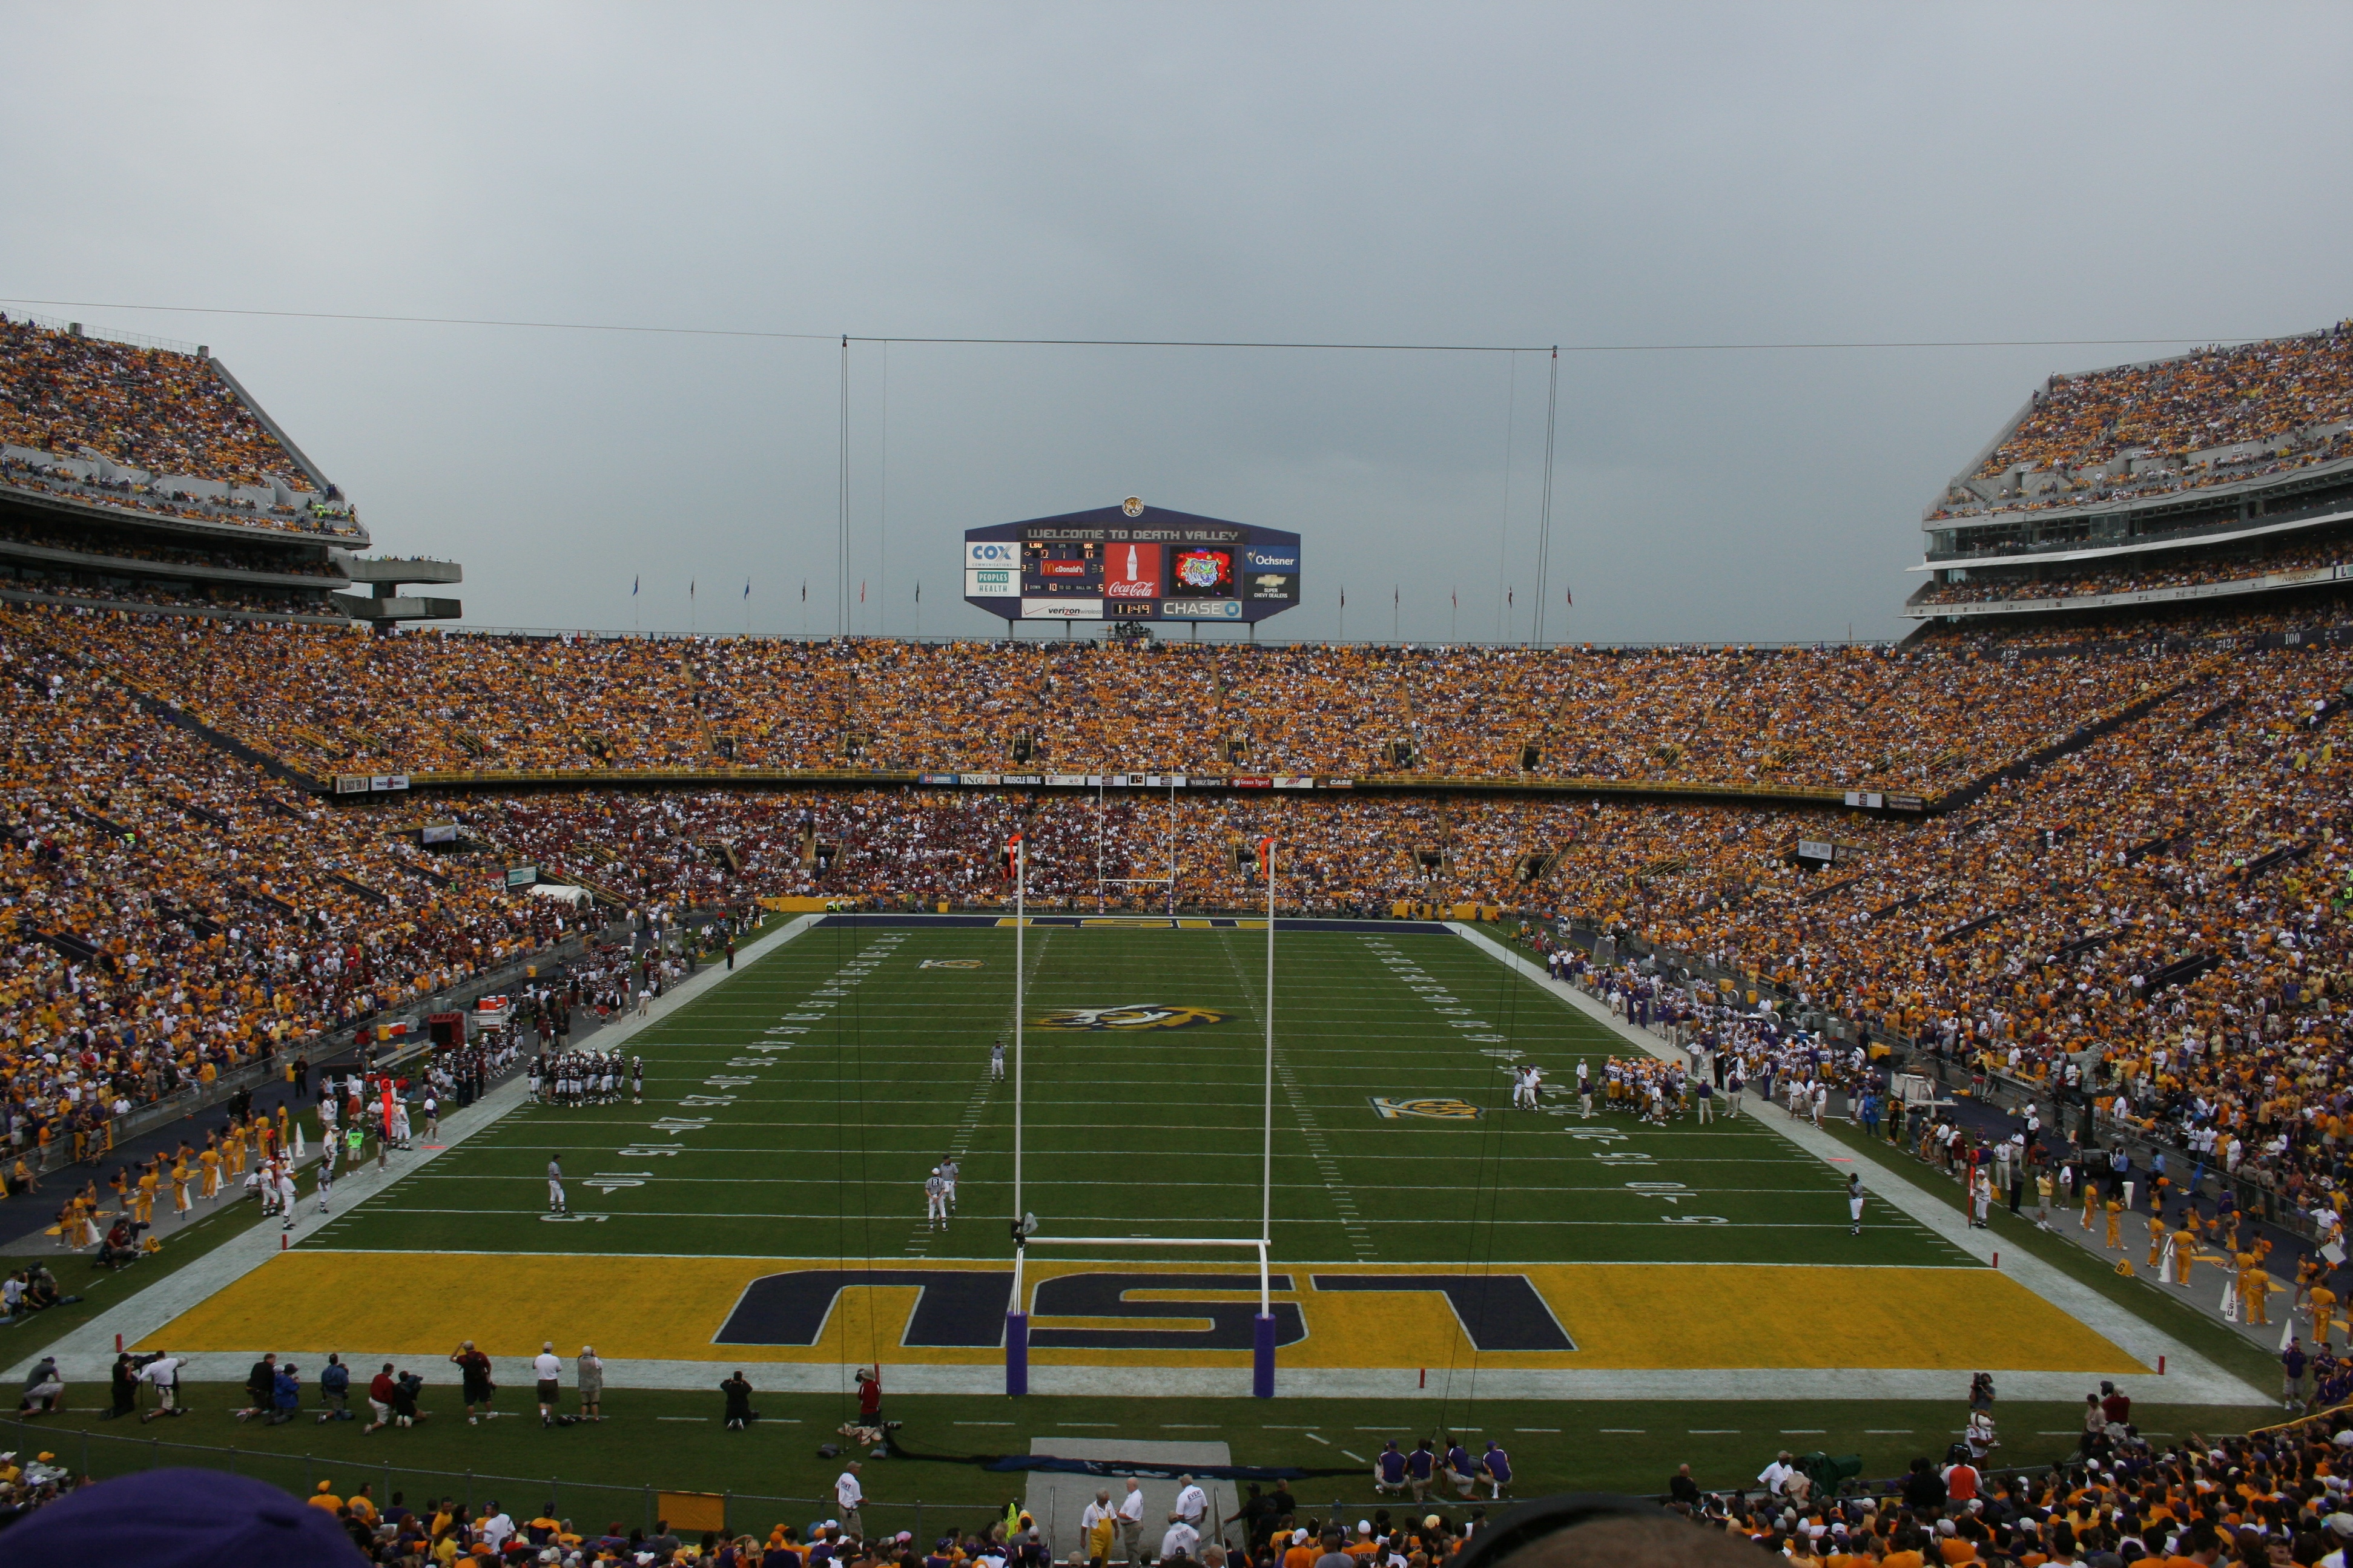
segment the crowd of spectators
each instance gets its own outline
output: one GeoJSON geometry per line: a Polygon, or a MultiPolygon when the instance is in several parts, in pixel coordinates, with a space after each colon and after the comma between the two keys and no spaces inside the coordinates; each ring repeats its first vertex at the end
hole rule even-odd
{"type": "MultiPolygon", "coordinates": [[[[2343,322],[2320,332],[2231,346],[2213,346],[2171,359],[2050,379],[2023,419],[1980,465],[1972,479],[1996,481],[2021,468],[2047,472],[2056,483],[2031,497],[2004,497],[2000,506],[2032,510],[2100,500],[2184,490],[2353,456],[2346,426],[2353,420],[2353,322],[2343,322]]],[[[1977,495],[1957,484],[1934,515],[1947,518],[1984,505],[1977,495]]]]}
{"type": "Polygon", "coordinates": [[[544,901],[508,893],[495,869],[439,860],[379,820],[323,807],[142,708],[114,681],[7,627],[0,630],[0,1120],[16,1152],[95,1135],[109,1118],[318,1034],[384,1012],[558,939],[563,917],[544,901]]]}
{"type": "Polygon", "coordinates": [[[95,604],[137,609],[152,607],[237,612],[263,616],[334,618],[341,614],[320,594],[279,587],[204,581],[175,583],[130,579],[102,569],[78,565],[30,565],[0,559],[0,586],[40,598],[25,602],[54,602],[77,605],[95,604]]]}
{"type": "Polygon", "coordinates": [[[339,570],[326,559],[306,560],[291,559],[283,549],[202,547],[185,543],[167,545],[129,533],[55,528],[11,517],[0,517],[0,540],[151,564],[212,566],[340,580],[339,570]]]}
{"type": "MultiPolygon", "coordinates": [[[[1951,813],[1917,818],[1634,798],[1329,791],[1093,791],[876,786],[540,791],[437,797],[467,837],[621,905],[739,908],[751,897],[839,899],[892,908],[1002,905],[1002,845],[1018,829],[1029,844],[1029,898],[1043,910],[1254,909],[1265,899],[1253,847],[1274,836],[1284,910],[1371,916],[1493,908],[1657,945],[1786,993],[1799,1006],[1985,1059],[2027,1079],[2089,1063],[2105,1115],[2179,1138],[2237,1134],[2246,1167],[2307,1207],[2349,1184],[2327,1123],[2353,1110],[2340,1092],[2348,773],[2336,749],[2353,652],[2320,647],[2168,656],[2154,647],[2010,660],[1965,640],[1938,656],[1534,653],[1517,657],[1430,650],[965,650],[967,674],[938,650],[888,644],[383,638],[11,608],[0,614],[0,708],[11,740],[0,868],[14,951],[0,976],[0,1024],[14,1043],[9,1119],[31,1140],[425,992],[551,939],[558,915],[416,844],[434,805],[323,808],[157,716],[120,682],[134,679],[222,731],[302,763],[388,763],[454,731],[554,760],[586,735],[610,736],[605,761],[643,767],[706,749],[715,730],[769,746],[830,745],[848,728],[879,749],[964,745],[968,710],[1001,727],[1049,710],[1048,751],[1083,733],[1069,709],[1134,716],[1155,691],[1219,705],[1256,675],[1325,731],[1259,729],[1320,759],[1374,726],[1343,710],[1402,710],[1427,738],[1511,706],[1629,668],[1717,714],[1769,705],[1805,715],[1818,746],[1849,725],[1915,730],[1932,783],[1980,777],[2027,744],[2138,698],[2155,706],[1951,813]],[[1828,868],[1798,858],[1799,840],[1833,846],[1828,868]]],[[[1663,732],[1637,681],[1623,710],[1577,722],[1647,737],[1663,732]]]]}
{"type": "Polygon", "coordinates": [[[1601,780],[1708,786],[1930,792],[1950,786],[1963,762],[1985,772],[2138,698],[2170,668],[2116,658],[2006,664],[1968,640],[1887,647],[1593,649],[1003,643],[927,646],[894,642],[364,635],[355,630],[216,622],[161,624],[136,616],[49,616],[41,634],[203,716],[212,726],[304,772],[681,771],[1123,773],[1601,780]]]}
{"type": "Polygon", "coordinates": [[[352,514],[332,493],[299,506],[288,497],[309,489],[303,469],[209,359],[85,336],[0,314],[0,445],[47,455],[47,460],[11,458],[0,466],[0,482],[142,511],[304,531],[348,530],[352,514]],[[69,466],[94,458],[132,472],[109,475],[69,466]],[[185,488],[185,481],[236,487],[252,493],[241,496],[185,488]],[[285,480],[283,496],[271,483],[285,480]]]}
{"type": "Polygon", "coordinates": [[[2016,568],[1997,573],[1968,572],[1963,580],[1935,583],[1915,604],[1989,603],[2123,594],[2233,582],[2341,563],[2353,557],[2353,532],[2331,528],[2315,535],[2300,535],[2256,545],[2121,559],[2084,567],[2016,568]]]}

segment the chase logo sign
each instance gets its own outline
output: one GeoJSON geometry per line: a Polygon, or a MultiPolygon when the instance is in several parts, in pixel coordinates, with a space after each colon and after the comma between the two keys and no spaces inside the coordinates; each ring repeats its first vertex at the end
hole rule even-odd
{"type": "Polygon", "coordinates": [[[1484,1115],[1482,1108],[1462,1100],[1451,1098],[1399,1099],[1386,1097],[1371,1097],[1370,1102],[1379,1118],[1388,1120],[1415,1118],[1451,1121],[1477,1121],[1484,1115]]]}
{"type": "Polygon", "coordinates": [[[1133,1005],[1101,1008],[1060,1010],[1044,1016],[1034,1022],[1037,1028],[1060,1031],[1121,1032],[1181,1028],[1226,1021],[1228,1014],[1202,1007],[1152,1005],[1133,1005]]]}

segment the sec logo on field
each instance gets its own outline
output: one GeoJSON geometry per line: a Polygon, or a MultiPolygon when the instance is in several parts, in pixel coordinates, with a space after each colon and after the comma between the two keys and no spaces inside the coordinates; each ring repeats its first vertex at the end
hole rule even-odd
{"type": "Polygon", "coordinates": [[[1461,1100],[1451,1098],[1399,1099],[1386,1097],[1370,1097],[1370,1102],[1381,1119],[1418,1118],[1472,1121],[1482,1119],[1482,1108],[1461,1100]]]}
{"type": "Polygon", "coordinates": [[[1051,1030],[1128,1032],[1156,1029],[1173,1029],[1223,1022],[1229,1015],[1202,1007],[1152,1005],[1134,1005],[1099,1008],[1059,1010],[1036,1019],[1036,1027],[1051,1030]]]}

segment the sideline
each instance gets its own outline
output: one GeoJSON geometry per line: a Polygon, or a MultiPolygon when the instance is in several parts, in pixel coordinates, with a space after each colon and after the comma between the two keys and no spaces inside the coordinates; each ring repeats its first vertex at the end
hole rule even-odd
{"type": "MultiPolygon", "coordinates": [[[[22,1380],[44,1354],[55,1356],[67,1383],[107,1383],[114,1361],[116,1335],[125,1346],[137,1347],[189,1310],[360,1205],[497,1121],[524,1101],[526,1079],[518,1072],[468,1107],[441,1119],[441,1144],[420,1147],[382,1173],[370,1162],[335,1182],[336,1213],[323,1215],[306,1194],[291,1232],[258,1224],[12,1365],[2,1376],[22,1380]]],[[[613,1049],[812,928],[820,916],[804,914],[739,951],[736,971],[715,963],[656,999],[647,1016],[608,1025],[598,1032],[599,1048],[613,1049]]],[[[252,1358],[244,1353],[190,1356],[185,1374],[190,1381],[242,1382],[252,1358]]],[[[364,1364],[364,1355],[345,1358],[350,1365],[364,1364]]]]}
{"type": "MultiPolygon", "coordinates": [[[[2003,1271],[2152,1369],[2163,1356],[2167,1368],[2164,1384],[2144,1386],[2141,1398],[2186,1403],[2276,1405],[2276,1396],[2248,1383],[2053,1266],[2014,1247],[2003,1271]]],[[[1664,1061],[1684,1061],[1684,1056],[1654,1035],[1615,1016],[1607,1005],[1464,923],[1448,922],[1455,933],[1647,1053],[1664,1061]]],[[[1880,1167],[1866,1173],[1866,1193],[1989,1264],[1997,1247],[1989,1233],[1970,1229],[1961,1211],[1928,1194],[1897,1172],[1880,1167]]],[[[1752,1117],[1822,1163],[1852,1159],[1841,1143],[1808,1123],[1778,1115],[1752,1117]]],[[[2003,1373],[2003,1384],[2025,1385],[2039,1373],[2003,1373]]]]}

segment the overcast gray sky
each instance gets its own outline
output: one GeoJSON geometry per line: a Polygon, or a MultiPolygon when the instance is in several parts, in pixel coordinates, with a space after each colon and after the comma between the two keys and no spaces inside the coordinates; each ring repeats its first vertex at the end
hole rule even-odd
{"type": "MultiPolygon", "coordinates": [[[[831,334],[1594,344],[2232,337],[2302,331],[2349,315],[2352,6],[2062,5],[1989,6],[432,5],[7,5],[10,84],[0,109],[16,193],[0,209],[0,292],[49,315],[210,345],[360,506],[382,550],[461,558],[473,624],[798,631],[833,628],[839,351],[831,334]],[[817,341],[355,322],[127,310],[128,304],[809,332],[817,341]]],[[[1261,629],[1297,637],[1345,634],[1412,639],[1529,635],[1548,367],[1541,355],[896,345],[851,352],[852,630],[905,632],[934,634],[997,626],[959,598],[963,528],[1105,504],[1124,496],[1301,532],[1307,603],[1261,629]]],[[[2168,353],[2151,346],[1563,353],[1550,627],[1582,640],[1777,639],[1898,635],[1925,504],[2047,373],[2168,353]]]]}

